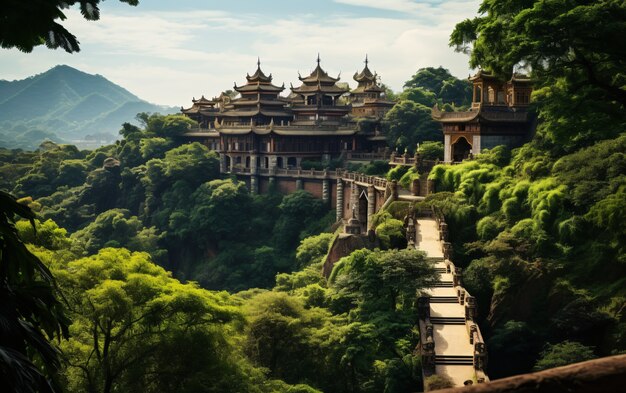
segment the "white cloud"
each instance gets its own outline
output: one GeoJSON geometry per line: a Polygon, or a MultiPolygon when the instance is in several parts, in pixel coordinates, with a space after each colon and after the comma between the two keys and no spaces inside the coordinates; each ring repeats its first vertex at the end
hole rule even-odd
{"type": "Polygon", "coordinates": [[[358,6],[406,13],[418,13],[426,10],[430,8],[428,2],[419,2],[411,0],[382,0],[384,1],[376,0],[333,0],[337,3],[345,4],[354,6],[358,6]]]}
{"type": "Polygon", "coordinates": [[[254,71],[257,56],[261,57],[263,70],[273,73],[276,84],[297,82],[297,72],[308,73],[315,65],[315,58],[320,51],[323,67],[334,76],[342,70],[342,80],[354,84],[352,74],[362,67],[365,54],[369,54],[371,67],[377,71],[384,82],[396,90],[420,67],[443,65],[460,78],[468,74],[467,57],[453,52],[448,46],[448,37],[456,22],[475,15],[479,0],[460,0],[439,4],[419,4],[406,0],[334,0],[342,3],[391,10],[395,9],[411,13],[415,10],[429,10],[414,17],[351,17],[344,15],[329,14],[324,16],[303,14],[296,17],[277,14],[271,17],[219,11],[169,12],[103,12],[100,22],[86,22],[76,10],[68,12],[68,29],[79,37],[83,51],[74,55],[43,49],[29,55],[17,55],[14,51],[0,62],[0,72],[11,77],[26,76],[58,63],[65,63],[88,72],[101,74],[148,101],[161,104],[189,106],[192,96],[214,96],[223,90],[232,88],[233,82],[245,83],[245,73],[254,71]]]}

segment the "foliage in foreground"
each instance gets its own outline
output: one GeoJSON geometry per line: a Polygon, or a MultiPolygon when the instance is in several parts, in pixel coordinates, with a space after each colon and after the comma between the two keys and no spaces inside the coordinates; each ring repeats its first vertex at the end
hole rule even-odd
{"type": "Polygon", "coordinates": [[[29,251],[19,237],[14,224],[18,216],[27,219],[34,228],[34,214],[31,209],[18,203],[15,198],[0,190],[0,298],[2,302],[0,310],[0,384],[9,391],[52,392],[58,388],[55,378],[60,365],[58,351],[51,341],[56,338],[67,337],[69,322],[65,314],[62,303],[58,300],[53,276],[49,269],[34,255],[29,251]]]}

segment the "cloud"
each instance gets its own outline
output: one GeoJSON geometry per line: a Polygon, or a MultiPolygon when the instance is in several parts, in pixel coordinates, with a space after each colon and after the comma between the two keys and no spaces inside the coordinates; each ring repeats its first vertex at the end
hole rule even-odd
{"type": "Polygon", "coordinates": [[[461,78],[468,74],[467,57],[453,52],[448,46],[448,37],[456,23],[475,14],[480,0],[458,0],[442,3],[418,3],[406,0],[334,0],[341,3],[380,9],[401,10],[405,13],[396,17],[376,12],[354,15],[329,12],[289,15],[276,12],[266,15],[228,11],[203,11],[147,12],[111,10],[97,22],[86,22],[77,11],[68,11],[68,29],[79,37],[83,51],[75,55],[44,49],[38,51],[37,62],[33,62],[35,54],[18,56],[13,50],[0,64],[0,74],[15,76],[18,71],[32,73],[45,71],[41,67],[66,63],[88,72],[101,74],[149,101],[161,104],[188,106],[192,96],[213,96],[233,87],[233,82],[244,83],[246,73],[255,71],[257,55],[261,57],[263,70],[273,73],[276,84],[296,85],[298,72],[305,74],[314,68],[317,52],[321,54],[323,67],[334,76],[342,70],[342,80],[355,85],[351,75],[362,67],[365,54],[369,54],[371,67],[379,73],[383,82],[398,91],[418,68],[443,65],[461,78]],[[427,9],[418,16],[413,13],[427,9]]]}
{"type": "Polygon", "coordinates": [[[430,4],[427,2],[421,2],[410,0],[386,0],[382,1],[378,0],[334,0],[334,2],[348,5],[364,7],[384,10],[402,12],[402,13],[415,14],[426,10],[430,8],[430,4]]]}

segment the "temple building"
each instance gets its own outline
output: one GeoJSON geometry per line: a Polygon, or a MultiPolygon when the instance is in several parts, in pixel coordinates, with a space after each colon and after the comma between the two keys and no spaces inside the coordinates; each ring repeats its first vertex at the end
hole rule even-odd
{"type": "Polygon", "coordinates": [[[353,79],[357,82],[357,86],[350,94],[350,101],[352,105],[352,115],[355,117],[382,117],[394,106],[394,102],[384,98],[385,90],[378,82],[378,75],[371,72],[368,66],[369,61],[366,55],[364,70],[354,74],[353,79]]]}
{"type": "Polygon", "coordinates": [[[254,175],[280,169],[299,169],[303,160],[314,161],[326,161],[342,157],[349,153],[385,151],[386,147],[385,137],[380,132],[380,127],[359,127],[353,115],[354,108],[367,108],[368,112],[358,115],[370,117],[379,123],[382,117],[394,103],[384,100],[382,89],[366,65],[363,71],[355,76],[359,85],[353,92],[338,84],[340,77],[332,77],[322,68],[319,55],[315,69],[306,77],[299,76],[301,86],[291,88],[291,94],[286,97],[281,95],[286,87],[273,85],[272,76],[262,72],[260,60],[253,75],[247,75],[245,84],[241,86],[234,85],[235,97],[224,94],[210,100],[202,96],[199,100],[193,99],[191,108],[181,109],[182,113],[199,123],[199,128],[185,134],[184,138],[189,141],[199,141],[220,154],[222,172],[254,175]]]}
{"type": "Polygon", "coordinates": [[[457,112],[442,112],[436,105],[431,113],[434,119],[442,124],[444,139],[444,162],[459,162],[474,154],[478,154],[484,149],[489,149],[499,145],[506,145],[512,148],[520,146],[528,140],[533,128],[533,119],[528,110],[532,88],[531,80],[523,75],[514,74],[510,80],[504,83],[493,76],[481,70],[475,76],[468,78],[473,84],[473,102],[469,111],[457,112]]]}

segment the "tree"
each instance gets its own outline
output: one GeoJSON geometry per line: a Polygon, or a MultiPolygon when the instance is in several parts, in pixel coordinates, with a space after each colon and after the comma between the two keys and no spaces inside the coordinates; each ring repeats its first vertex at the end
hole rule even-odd
{"type": "Polygon", "coordinates": [[[199,288],[194,284],[181,284],[162,268],[152,263],[147,253],[133,253],[124,249],[105,248],[99,251],[97,255],[73,261],[60,266],[55,273],[70,305],[72,323],[70,327],[71,339],[61,345],[68,365],[65,375],[67,387],[71,391],[102,392],[125,391],[159,392],[163,391],[208,392],[245,390],[247,378],[237,364],[236,355],[227,339],[225,325],[242,319],[226,293],[213,293],[199,288]]]}
{"type": "Polygon", "coordinates": [[[150,252],[155,258],[165,254],[165,250],[159,248],[158,242],[161,236],[158,232],[155,227],[145,228],[137,216],[132,216],[128,210],[124,209],[112,209],[99,214],[96,219],[85,227],[72,234],[72,238],[81,244],[87,253],[91,254],[96,253],[99,249],[107,247],[124,247],[134,251],[143,251],[150,252]]]}
{"type": "Polygon", "coordinates": [[[50,340],[68,336],[68,320],[64,313],[62,304],[57,300],[55,282],[50,270],[34,255],[29,251],[19,237],[14,225],[16,216],[20,216],[29,220],[34,229],[34,213],[27,207],[18,203],[15,198],[8,194],[0,191],[0,297],[2,301],[0,309],[0,383],[8,392],[52,392],[60,390],[54,381],[59,365],[58,350],[45,338],[44,333],[50,340]]]}
{"type": "Polygon", "coordinates": [[[431,160],[435,161],[436,160],[443,161],[444,157],[444,146],[442,142],[427,141],[420,144],[419,148],[419,152],[422,158],[426,160],[431,160]]]}
{"type": "Polygon", "coordinates": [[[308,227],[316,223],[326,210],[321,200],[314,198],[310,193],[300,190],[284,197],[279,207],[280,211],[280,216],[276,222],[274,230],[274,237],[278,248],[286,251],[295,248],[303,237],[302,234],[308,227]]]}
{"type": "Polygon", "coordinates": [[[457,25],[450,38],[450,45],[463,52],[470,53],[470,66],[474,68],[481,67],[508,81],[515,68],[530,70],[536,90],[534,97],[539,105],[539,116],[544,122],[544,129],[550,139],[566,148],[586,145],[596,140],[613,137],[625,127],[626,82],[626,50],[618,38],[626,35],[626,3],[620,0],[600,0],[596,1],[578,0],[533,1],[499,0],[484,0],[479,9],[481,16],[463,21],[457,25]]]}
{"type": "Polygon", "coordinates": [[[436,103],[437,99],[436,94],[422,87],[409,87],[404,90],[398,97],[399,101],[409,100],[414,102],[425,106],[431,108],[436,103]]]}
{"type": "Polygon", "coordinates": [[[583,345],[577,342],[564,341],[560,343],[552,345],[548,345],[546,349],[541,353],[540,358],[534,366],[534,370],[538,371],[593,359],[596,357],[592,348],[583,345]]]}
{"type": "MultiPolygon", "coordinates": [[[[45,44],[48,48],[53,49],[61,48],[70,53],[80,51],[78,39],[58,22],[67,19],[63,11],[78,3],[82,14],[85,19],[93,21],[100,19],[99,0],[37,0],[25,2],[18,0],[6,0],[0,10],[0,47],[5,48],[16,48],[25,52],[31,52],[34,47],[45,44]]],[[[133,6],[138,5],[138,0],[119,0],[133,6]]]]}
{"type": "Polygon", "coordinates": [[[321,262],[323,257],[327,254],[329,245],[333,238],[333,234],[329,233],[321,233],[321,234],[303,239],[297,249],[296,254],[296,259],[298,266],[302,267],[321,262]]]}
{"type": "Polygon", "coordinates": [[[440,92],[445,80],[453,78],[449,71],[440,66],[436,68],[432,67],[420,68],[404,85],[405,88],[423,88],[437,95],[440,92]]]}
{"type": "Polygon", "coordinates": [[[387,137],[389,145],[400,149],[401,151],[407,148],[411,151],[415,149],[417,144],[426,141],[438,141],[442,139],[440,125],[432,120],[430,108],[412,101],[407,100],[399,102],[386,114],[385,119],[389,124],[389,130],[387,137]]]}
{"type": "Polygon", "coordinates": [[[367,314],[379,311],[392,312],[399,310],[412,310],[418,289],[426,288],[433,283],[436,277],[432,264],[426,260],[425,254],[419,251],[406,249],[401,250],[373,251],[364,249],[353,252],[350,256],[341,259],[335,266],[329,279],[331,288],[341,297],[345,294],[349,297],[354,306],[358,305],[360,312],[367,314]]]}

